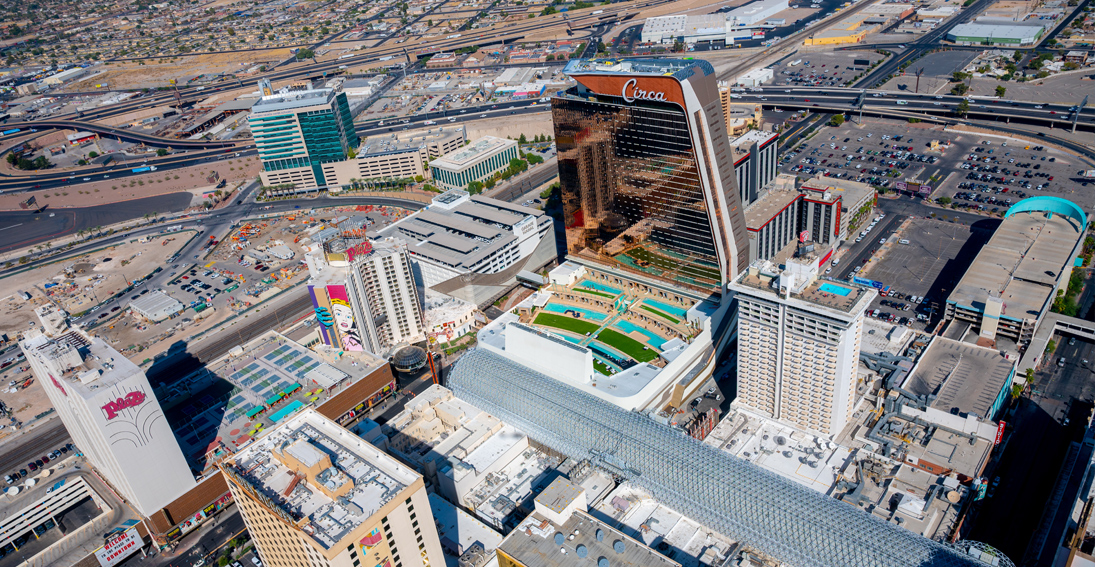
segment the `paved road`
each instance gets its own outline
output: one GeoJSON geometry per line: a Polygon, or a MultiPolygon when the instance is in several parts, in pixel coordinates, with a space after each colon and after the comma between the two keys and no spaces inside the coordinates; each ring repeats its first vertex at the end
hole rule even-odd
{"type": "Polygon", "coordinates": [[[146,214],[155,212],[163,214],[183,211],[191,205],[192,194],[180,192],[100,206],[76,208],[48,208],[39,214],[29,211],[0,212],[0,252],[22,249],[70,234],[100,226],[106,226],[142,217],[146,214]]]}
{"type": "MultiPolygon", "coordinates": [[[[71,441],[70,435],[59,419],[53,419],[49,423],[35,428],[23,435],[21,439],[12,442],[4,448],[3,452],[0,456],[0,476],[12,473],[26,467],[29,462],[36,460],[51,451],[71,441]]],[[[37,384],[30,387],[38,388],[37,384]]]]}

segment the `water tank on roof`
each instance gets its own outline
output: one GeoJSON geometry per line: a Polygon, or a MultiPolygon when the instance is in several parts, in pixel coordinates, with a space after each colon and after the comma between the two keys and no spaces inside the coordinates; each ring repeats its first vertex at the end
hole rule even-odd
{"type": "Polygon", "coordinates": [[[554,541],[556,545],[561,545],[564,543],[565,539],[564,535],[560,532],[557,532],[554,537],[554,541]]]}
{"type": "Polygon", "coordinates": [[[620,540],[615,540],[613,543],[613,547],[614,551],[618,554],[622,554],[625,550],[625,544],[620,540]]]}
{"type": "Polygon", "coordinates": [[[587,557],[588,553],[588,550],[586,546],[580,544],[576,547],[575,551],[578,557],[583,558],[587,557]]]}
{"type": "Polygon", "coordinates": [[[604,539],[604,531],[601,529],[597,529],[595,534],[596,540],[601,543],[604,539]]]}
{"type": "Polygon", "coordinates": [[[609,561],[608,559],[604,557],[600,557],[597,562],[598,567],[609,567],[609,561]]]}

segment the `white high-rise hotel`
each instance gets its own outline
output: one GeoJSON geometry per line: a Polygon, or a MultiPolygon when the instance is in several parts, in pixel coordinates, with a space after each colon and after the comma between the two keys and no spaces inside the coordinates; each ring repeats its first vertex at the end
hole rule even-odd
{"type": "Polygon", "coordinates": [[[73,440],[93,465],[114,488],[145,516],[155,513],[195,486],[195,479],[146,376],[134,363],[100,339],[92,338],[80,331],[70,331],[54,338],[39,334],[21,341],[20,345],[32,370],[73,440]]]}
{"type": "Polygon", "coordinates": [[[789,259],[783,270],[768,262],[756,262],[731,285],[738,301],[738,396],[734,403],[769,417],[828,436],[836,435],[850,421],[855,402],[860,341],[864,313],[877,293],[874,289],[853,284],[817,280],[817,262],[807,257],[789,259]]]}

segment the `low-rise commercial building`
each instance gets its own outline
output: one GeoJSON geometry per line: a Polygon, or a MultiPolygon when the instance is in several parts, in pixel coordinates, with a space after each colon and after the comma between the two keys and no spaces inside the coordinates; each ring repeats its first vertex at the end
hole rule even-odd
{"type": "MultiPolygon", "coordinates": [[[[352,188],[383,188],[418,176],[429,177],[429,171],[425,165],[429,160],[434,159],[463,147],[466,141],[464,127],[456,127],[432,129],[427,132],[370,137],[356,149],[356,157],[323,164],[324,179],[329,183],[322,187],[333,193],[352,188]]],[[[321,190],[311,167],[300,167],[274,171],[262,171],[264,185],[270,195],[284,195],[321,190]]]]}
{"type": "Polygon", "coordinates": [[[183,304],[162,291],[156,291],[143,295],[130,302],[129,307],[133,312],[151,322],[158,322],[168,319],[181,312],[184,308],[183,304]]]}
{"type": "Polygon", "coordinates": [[[483,182],[495,174],[508,168],[511,160],[519,157],[517,141],[489,136],[485,136],[460,149],[446,154],[430,163],[431,176],[438,184],[447,189],[467,189],[472,182],[483,182]]]}
{"type": "Polygon", "coordinates": [[[767,82],[772,80],[774,76],[772,68],[757,68],[749,71],[737,78],[736,82],[740,85],[750,87],[760,86],[767,82]]]}
{"type": "Polygon", "coordinates": [[[557,478],[535,498],[534,512],[503,540],[497,551],[499,567],[603,567],[608,564],[623,567],[681,567],[678,563],[588,513],[586,492],[582,487],[571,483],[567,478],[557,478]]]}
{"type": "Polygon", "coordinates": [[[728,44],[732,43],[732,36],[729,32],[730,25],[724,14],[705,14],[701,15],[673,15],[647,18],[644,24],[640,36],[642,42],[649,43],[672,43],[678,41],[691,44],[706,41],[724,41],[728,44]]]}
{"type": "Polygon", "coordinates": [[[789,8],[788,0],[760,0],[748,3],[729,12],[726,16],[726,20],[735,26],[742,27],[752,26],[763,23],[768,19],[789,8]]]}
{"type": "Polygon", "coordinates": [[[947,40],[962,45],[988,45],[1017,46],[1032,45],[1040,40],[1045,31],[1044,27],[1040,25],[998,24],[971,23],[955,25],[947,34],[947,40]]]}

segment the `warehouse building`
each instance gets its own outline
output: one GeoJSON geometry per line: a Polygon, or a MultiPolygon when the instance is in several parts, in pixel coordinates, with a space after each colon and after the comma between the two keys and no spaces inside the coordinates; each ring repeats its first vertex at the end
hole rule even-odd
{"type": "Polygon", "coordinates": [[[1032,45],[1039,41],[1046,30],[1041,26],[1021,25],[1015,24],[1009,25],[974,23],[956,25],[947,35],[947,40],[962,45],[990,45],[1019,46],[1032,45]]]}
{"type": "Polygon", "coordinates": [[[691,43],[706,41],[724,41],[728,44],[732,42],[732,37],[729,32],[730,24],[723,14],[706,14],[704,15],[681,15],[665,16],[648,18],[643,26],[640,37],[641,41],[645,43],[672,43],[676,41],[691,43]]]}
{"type": "Polygon", "coordinates": [[[162,321],[171,317],[181,312],[184,307],[182,303],[161,291],[156,291],[141,296],[137,299],[132,301],[129,305],[132,311],[149,321],[156,322],[162,321]]]}
{"type": "Polygon", "coordinates": [[[752,26],[764,23],[768,19],[777,14],[789,8],[788,0],[758,0],[735,9],[727,14],[726,20],[734,26],[740,27],[747,26],[752,26]]]}

